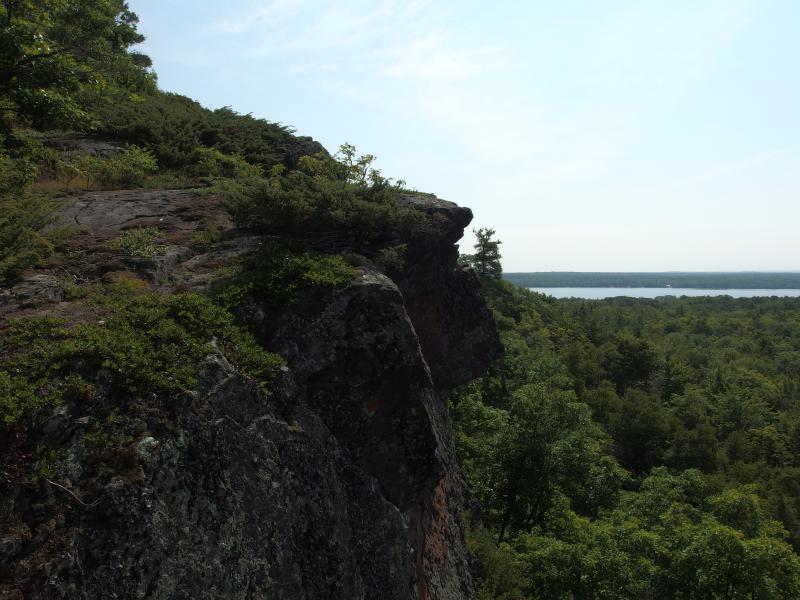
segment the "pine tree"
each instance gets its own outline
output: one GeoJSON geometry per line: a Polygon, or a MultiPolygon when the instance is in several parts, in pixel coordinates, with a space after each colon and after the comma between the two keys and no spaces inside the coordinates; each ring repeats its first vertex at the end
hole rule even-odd
{"type": "Polygon", "coordinates": [[[476,236],[477,240],[474,246],[475,254],[471,256],[469,261],[472,266],[480,278],[500,279],[502,275],[501,255],[499,251],[500,240],[493,239],[496,233],[494,229],[486,228],[481,228],[472,231],[476,236]]]}

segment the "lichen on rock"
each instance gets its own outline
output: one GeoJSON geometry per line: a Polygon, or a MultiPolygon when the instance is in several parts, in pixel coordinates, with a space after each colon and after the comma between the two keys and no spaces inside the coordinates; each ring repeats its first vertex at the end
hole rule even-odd
{"type": "MultiPolygon", "coordinates": [[[[257,297],[250,300],[257,337],[266,350],[279,353],[286,362],[265,397],[253,380],[235,368],[222,352],[212,349],[199,366],[195,386],[177,393],[123,396],[98,373],[89,399],[70,398],[29,431],[3,430],[9,460],[0,483],[6,501],[0,509],[0,596],[52,598],[149,598],[466,599],[472,590],[460,516],[465,493],[456,464],[445,394],[453,387],[481,373],[501,348],[474,274],[458,267],[456,242],[471,219],[470,211],[426,195],[402,200],[427,214],[437,225],[405,240],[404,267],[390,277],[375,270],[366,258],[353,279],[300,308],[259,306],[257,297]],[[16,465],[39,464],[42,470],[33,482],[16,465]],[[99,405],[118,406],[101,424],[94,413],[99,405]]],[[[125,193],[116,195],[87,194],[77,206],[64,209],[69,218],[82,219],[98,249],[122,227],[161,219],[179,237],[169,242],[177,245],[198,226],[188,194],[125,193]]],[[[229,238],[207,251],[179,254],[157,274],[153,285],[163,293],[207,287],[205,272],[253,248],[252,238],[229,238]]],[[[50,294],[34,307],[26,297],[42,280],[32,279],[8,293],[2,308],[5,318],[47,311],[67,316],[73,308],[62,294],[50,294]]],[[[82,276],[107,277],[113,268],[81,256],[82,276]]]]}

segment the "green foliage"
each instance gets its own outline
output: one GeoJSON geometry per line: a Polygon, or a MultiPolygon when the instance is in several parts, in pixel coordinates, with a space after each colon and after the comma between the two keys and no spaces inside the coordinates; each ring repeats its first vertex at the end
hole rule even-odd
{"type": "Polygon", "coordinates": [[[655,351],[647,341],[627,333],[623,333],[616,336],[601,349],[603,356],[602,366],[609,379],[614,383],[619,393],[624,393],[629,387],[640,386],[650,380],[658,365],[655,351]]]}
{"type": "Polygon", "coordinates": [[[491,533],[482,528],[475,526],[467,527],[466,536],[467,547],[474,558],[475,578],[478,600],[518,600],[523,597],[523,588],[526,584],[525,577],[513,551],[507,544],[503,544],[498,547],[491,533]]]}
{"type": "Polygon", "coordinates": [[[54,476],[56,466],[62,457],[63,452],[58,448],[49,448],[42,444],[37,444],[35,451],[36,461],[36,465],[31,480],[35,482],[43,478],[50,478],[54,476]]]}
{"type": "Polygon", "coordinates": [[[358,249],[365,252],[376,251],[402,235],[413,235],[430,227],[429,221],[421,211],[399,205],[400,191],[397,187],[384,183],[356,184],[340,179],[330,179],[317,174],[310,175],[301,171],[291,171],[283,175],[273,176],[263,180],[251,181],[229,190],[227,194],[227,205],[237,225],[243,228],[265,233],[286,232],[328,240],[332,250],[358,249]]]}
{"type": "Polygon", "coordinates": [[[699,473],[689,471],[676,477],[661,468],[655,470],[643,483],[639,494],[628,493],[621,503],[620,510],[639,520],[642,525],[658,536],[660,542],[653,560],[659,569],[656,582],[661,595],[671,597],[708,597],[713,598],[740,597],[791,598],[797,595],[800,584],[800,560],[783,540],[785,533],[779,524],[767,518],[761,509],[759,499],[747,488],[725,490],[719,495],[710,494],[699,473]]]}
{"type": "MultiPolygon", "coordinates": [[[[162,168],[189,169],[192,173],[204,176],[217,176],[204,170],[201,165],[216,171],[239,173],[249,170],[241,161],[268,172],[275,165],[295,166],[296,155],[303,154],[304,142],[294,137],[286,127],[247,115],[241,115],[228,108],[209,110],[189,98],[175,94],[158,92],[135,97],[118,97],[106,102],[99,102],[92,108],[99,121],[97,130],[99,134],[142,147],[153,154],[162,168]],[[217,152],[209,153],[205,149],[212,149],[217,152]]],[[[313,153],[320,147],[309,143],[313,153]]]]}
{"type": "Polygon", "coordinates": [[[144,40],[136,30],[137,18],[122,0],[10,0],[0,4],[0,119],[8,129],[11,122],[25,120],[39,127],[66,127],[89,124],[90,118],[81,100],[81,93],[115,87],[121,89],[152,87],[154,79],[147,70],[149,59],[142,55],[128,52],[129,47],[144,40]]]}
{"type": "Polygon", "coordinates": [[[150,258],[155,256],[163,252],[164,246],[156,244],[156,241],[160,235],[159,229],[152,227],[141,227],[124,231],[116,238],[109,243],[109,247],[123,252],[133,257],[150,258]]]}
{"type": "Polygon", "coordinates": [[[190,241],[192,247],[201,250],[207,250],[214,244],[220,241],[221,235],[219,231],[212,229],[203,229],[197,231],[192,237],[190,241]]]}
{"type": "Polygon", "coordinates": [[[568,503],[562,496],[547,514],[542,528],[518,537],[509,548],[512,560],[523,574],[523,590],[525,598],[585,598],[634,599],[650,597],[664,597],[655,592],[654,582],[657,568],[650,559],[658,543],[657,537],[637,526],[635,521],[623,515],[615,515],[615,520],[598,519],[594,520],[579,516],[569,509],[568,503]]]}
{"type": "MultiPolygon", "coordinates": [[[[298,165],[297,169],[304,174],[316,179],[327,180],[348,180],[348,170],[345,165],[325,153],[320,152],[312,155],[301,156],[298,160],[298,165]]],[[[280,175],[280,172],[275,175],[280,175]]]]}
{"type": "Polygon", "coordinates": [[[9,152],[4,150],[0,149],[0,193],[3,194],[18,192],[31,184],[34,180],[37,174],[37,168],[33,161],[28,157],[20,158],[10,156],[9,152]]]}
{"type": "Polygon", "coordinates": [[[369,154],[358,157],[354,146],[345,142],[340,148],[335,158],[343,166],[346,180],[351,183],[359,185],[366,185],[368,182],[373,183],[381,181],[380,172],[375,170],[371,166],[376,159],[374,155],[369,154]]]}
{"type": "Polygon", "coordinates": [[[333,158],[324,152],[300,157],[298,164],[298,169],[305,174],[317,179],[328,180],[340,180],[359,187],[380,186],[401,189],[405,186],[405,181],[401,180],[396,181],[382,176],[380,170],[374,169],[373,165],[377,157],[371,154],[357,156],[357,151],[354,145],[347,143],[340,146],[333,158]]]}
{"type": "Polygon", "coordinates": [[[638,389],[629,389],[622,399],[620,413],[614,416],[607,426],[616,441],[617,457],[625,467],[638,474],[648,471],[652,466],[664,463],[666,452],[677,426],[673,417],[663,406],[660,400],[654,395],[638,389]]]}
{"type": "Polygon", "coordinates": [[[13,424],[24,414],[37,408],[41,403],[41,398],[37,395],[31,382],[25,377],[16,377],[6,372],[0,371],[0,413],[4,422],[8,424],[13,424]]]}
{"type": "Polygon", "coordinates": [[[83,438],[85,443],[89,446],[104,451],[123,448],[132,444],[136,439],[132,436],[127,434],[127,427],[129,424],[126,418],[113,412],[107,415],[105,419],[99,419],[93,416],[89,420],[89,430],[85,432],[83,438]]]}
{"type": "Polygon", "coordinates": [[[573,392],[548,389],[541,385],[528,384],[512,392],[508,410],[490,409],[474,396],[461,399],[456,407],[456,418],[461,426],[465,412],[480,411],[468,417],[469,430],[459,426],[459,441],[478,437],[482,445],[471,444],[472,459],[467,465],[467,474],[492,524],[497,525],[500,542],[508,535],[513,536],[538,524],[549,507],[556,490],[565,490],[589,512],[612,501],[623,479],[622,471],[611,461],[603,459],[601,450],[604,440],[601,430],[591,422],[588,406],[577,402],[573,392]],[[475,456],[476,451],[487,456],[475,456]]]}
{"type": "Polygon", "coordinates": [[[251,298],[271,308],[282,308],[296,302],[302,297],[323,294],[352,280],[358,272],[339,255],[329,255],[301,250],[276,242],[264,242],[259,250],[245,260],[234,273],[222,277],[215,284],[215,298],[217,302],[231,310],[239,309],[251,298]]]}
{"type": "Polygon", "coordinates": [[[27,160],[15,160],[0,152],[0,283],[13,279],[27,268],[40,264],[53,252],[55,231],[48,234],[42,233],[41,229],[50,222],[55,204],[43,196],[32,193],[29,186],[37,170],[27,160]]]}
{"type": "Polygon", "coordinates": [[[92,380],[98,380],[118,393],[141,397],[147,394],[163,394],[167,396],[194,388],[204,356],[213,351],[213,343],[242,372],[254,378],[265,392],[271,378],[282,363],[280,358],[261,349],[251,336],[237,327],[231,314],[202,295],[190,293],[166,295],[145,292],[134,286],[115,284],[93,289],[83,301],[96,306],[96,312],[108,315],[95,323],[84,323],[69,327],[61,320],[50,318],[23,319],[16,321],[0,339],[0,416],[8,426],[36,412],[39,407],[83,396],[92,380]]]}
{"type": "Polygon", "coordinates": [[[256,165],[251,165],[238,155],[228,155],[214,148],[201,147],[196,150],[197,160],[194,170],[197,175],[212,178],[226,178],[237,179],[257,177],[262,174],[262,168],[256,165]]]}
{"type": "Polygon", "coordinates": [[[76,154],[57,161],[57,170],[69,180],[77,177],[83,179],[87,188],[97,185],[101,187],[114,189],[122,187],[141,186],[148,176],[157,172],[158,166],[153,156],[148,152],[135,146],[130,146],[122,152],[103,157],[85,154],[76,154]]]}
{"type": "Polygon", "coordinates": [[[487,228],[481,228],[473,231],[476,237],[476,242],[474,246],[475,253],[472,255],[462,255],[461,260],[470,264],[480,278],[496,280],[501,278],[502,274],[501,257],[499,250],[500,241],[493,239],[496,233],[495,230],[487,228]]]}
{"type": "Polygon", "coordinates": [[[800,350],[800,301],[793,299],[686,299],[582,301],[554,299],[486,278],[484,288],[506,352],[483,377],[454,392],[451,398],[458,458],[474,495],[481,501],[486,532],[475,526],[467,539],[477,559],[475,576],[480,598],[795,598],[800,588],[800,560],[791,546],[800,547],[800,386],[796,385],[795,353],[800,350]]]}
{"type": "Polygon", "coordinates": [[[373,164],[378,157],[371,154],[357,156],[356,146],[348,143],[343,143],[334,157],[343,170],[344,177],[349,183],[361,186],[392,186],[398,189],[404,188],[406,182],[402,180],[395,181],[390,178],[385,178],[381,175],[381,171],[373,168],[373,164]]]}
{"type": "Polygon", "coordinates": [[[54,247],[51,239],[39,230],[50,221],[53,204],[42,196],[28,193],[22,193],[0,197],[0,281],[6,281],[15,277],[27,268],[41,264],[53,251],[54,247]]]}
{"type": "Polygon", "coordinates": [[[484,598],[594,598],[625,599],[655,598],[795,598],[800,588],[800,560],[783,540],[784,533],[777,523],[765,519],[751,493],[730,490],[719,496],[709,495],[702,485],[698,486],[702,476],[689,472],[684,476],[671,476],[664,470],[657,470],[643,482],[640,492],[624,492],[618,507],[594,519],[576,515],[564,496],[558,496],[538,527],[516,537],[511,543],[493,546],[484,532],[472,531],[468,539],[477,559],[476,580],[484,598]]]}

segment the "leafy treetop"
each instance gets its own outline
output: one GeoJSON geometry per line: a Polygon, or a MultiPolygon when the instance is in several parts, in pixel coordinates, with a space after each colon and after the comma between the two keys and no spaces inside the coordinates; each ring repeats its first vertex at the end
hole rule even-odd
{"type": "Polygon", "coordinates": [[[80,95],[113,87],[136,89],[154,89],[155,77],[149,70],[151,62],[145,55],[129,51],[130,47],[144,40],[136,29],[138,19],[123,0],[1,0],[0,5],[0,124],[7,132],[15,121],[29,122],[37,127],[67,127],[86,124],[91,118],[82,105],[80,95]]]}
{"type": "Polygon", "coordinates": [[[476,242],[474,246],[475,254],[463,257],[474,269],[480,278],[485,279],[492,279],[499,280],[502,275],[501,255],[499,251],[499,245],[503,242],[493,239],[496,233],[494,229],[486,228],[480,228],[472,231],[476,236],[476,242]]]}

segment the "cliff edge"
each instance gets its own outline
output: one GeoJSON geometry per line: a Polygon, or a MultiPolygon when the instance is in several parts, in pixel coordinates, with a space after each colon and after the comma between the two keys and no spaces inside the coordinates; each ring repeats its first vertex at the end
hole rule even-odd
{"type": "MultiPolygon", "coordinates": [[[[459,599],[471,597],[472,588],[460,514],[465,494],[455,461],[446,397],[450,389],[479,375],[501,351],[493,320],[483,301],[475,274],[457,264],[457,242],[472,216],[469,210],[431,196],[409,195],[400,202],[424,212],[437,226],[405,239],[405,264],[385,276],[365,259],[350,282],[316,301],[270,314],[269,326],[257,327],[269,308],[254,305],[251,315],[263,346],[286,360],[267,395],[212,345],[202,362],[196,386],[172,395],[118,396],[99,370],[90,396],[54,407],[27,432],[7,434],[8,459],[0,483],[5,501],[0,509],[0,598],[114,598],[459,599]],[[100,420],[126,423],[124,442],[104,446],[86,433],[100,420]],[[22,480],[25,463],[42,464],[41,448],[52,449],[44,475],[22,480]]],[[[213,270],[259,245],[259,238],[237,234],[213,201],[186,191],[89,192],[61,210],[61,220],[84,228],[63,263],[31,273],[0,297],[0,315],[4,320],[47,314],[78,322],[92,319],[64,290],[64,272],[77,284],[133,274],[160,293],[207,289],[213,270]],[[123,229],[153,224],[170,233],[169,243],[157,259],[122,260],[106,252],[104,243],[123,229]],[[186,241],[210,220],[229,230],[223,241],[203,251],[193,250],[186,241]]]]}

